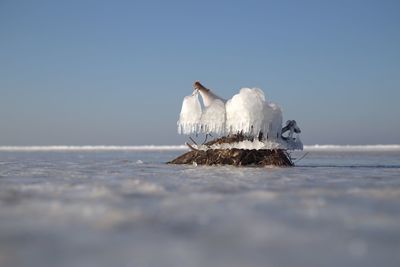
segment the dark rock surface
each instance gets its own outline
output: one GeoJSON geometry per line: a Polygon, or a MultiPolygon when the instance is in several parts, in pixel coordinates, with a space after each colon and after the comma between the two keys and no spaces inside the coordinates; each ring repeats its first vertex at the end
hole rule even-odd
{"type": "Polygon", "coordinates": [[[195,163],[201,165],[223,165],[246,166],[280,166],[285,167],[294,166],[289,154],[285,150],[279,149],[275,149],[271,150],[267,149],[254,150],[240,149],[210,149],[208,150],[193,150],[186,153],[167,163],[170,164],[193,164],[195,163]]]}

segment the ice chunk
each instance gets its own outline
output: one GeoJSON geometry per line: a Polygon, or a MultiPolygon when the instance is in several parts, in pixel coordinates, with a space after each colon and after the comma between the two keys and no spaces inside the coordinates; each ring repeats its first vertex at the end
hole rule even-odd
{"type": "Polygon", "coordinates": [[[303,144],[300,138],[299,134],[296,134],[295,138],[290,138],[286,140],[285,139],[286,149],[291,150],[303,150],[303,144]]]}
{"type": "Polygon", "coordinates": [[[178,123],[178,132],[181,134],[190,134],[198,132],[199,128],[200,121],[202,114],[202,110],[200,102],[198,97],[198,93],[195,93],[190,96],[186,96],[183,101],[180,116],[178,123]]]}
{"type": "Polygon", "coordinates": [[[209,133],[213,132],[219,134],[224,134],[225,132],[225,119],[226,115],[225,109],[225,105],[223,101],[219,99],[216,99],[210,103],[208,107],[206,107],[202,115],[201,120],[201,132],[205,133],[209,133]]]}
{"type": "Polygon", "coordinates": [[[226,124],[226,131],[229,133],[243,132],[245,134],[256,135],[260,132],[263,132],[264,136],[270,135],[279,138],[280,130],[282,119],[282,114],[280,108],[275,104],[269,104],[266,100],[264,93],[259,88],[242,88],[239,93],[232,97],[226,104],[226,115],[227,119],[226,124]]]}
{"type": "Polygon", "coordinates": [[[235,95],[225,103],[225,100],[213,94],[209,89],[196,89],[192,95],[184,98],[180,118],[178,122],[178,132],[183,134],[216,133],[221,135],[241,132],[246,135],[256,136],[262,131],[264,138],[272,141],[281,139],[282,119],[282,112],[280,108],[277,104],[267,102],[263,91],[257,88],[242,88],[239,93],[235,95]],[[202,108],[198,95],[202,96],[204,108],[202,108]]]}
{"type": "Polygon", "coordinates": [[[282,113],[281,109],[277,104],[273,103],[265,103],[265,107],[264,116],[265,120],[263,123],[266,127],[268,124],[268,130],[266,131],[266,135],[267,139],[278,139],[281,137],[282,123],[282,113]]]}

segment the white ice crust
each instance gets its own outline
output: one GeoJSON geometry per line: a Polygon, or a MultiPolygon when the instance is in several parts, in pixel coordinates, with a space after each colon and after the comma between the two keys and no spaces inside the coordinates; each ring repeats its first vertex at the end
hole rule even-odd
{"type": "Polygon", "coordinates": [[[249,141],[251,140],[245,140],[240,142],[230,143],[215,144],[210,146],[202,145],[192,145],[197,149],[205,151],[211,149],[243,149],[250,150],[257,149],[255,150],[264,149],[276,149],[299,150],[303,150],[303,145],[298,135],[295,139],[289,140],[278,139],[268,140],[258,141],[260,140],[249,141]]]}

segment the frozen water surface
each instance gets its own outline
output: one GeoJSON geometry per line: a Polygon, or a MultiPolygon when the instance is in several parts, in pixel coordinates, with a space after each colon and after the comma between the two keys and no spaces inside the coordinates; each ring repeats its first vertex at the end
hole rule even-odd
{"type": "Polygon", "coordinates": [[[43,267],[66,266],[186,266],[264,266],[400,266],[400,151],[349,151],[331,150],[313,151],[294,168],[259,168],[172,166],[164,164],[184,151],[89,150],[77,151],[0,151],[0,266],[38,266],[43,267]]]}

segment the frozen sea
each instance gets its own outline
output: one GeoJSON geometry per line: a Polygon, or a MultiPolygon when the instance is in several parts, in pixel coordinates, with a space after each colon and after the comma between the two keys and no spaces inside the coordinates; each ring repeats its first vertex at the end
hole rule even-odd
{"type": "MultiPolygon", "coordinates": [[[[400,146],[386,147],[309,147],[309,154],[293,168],[247,168],[233,167],[171,166],[164,163],[185,152],[181,147],[88,147],[24,148],[0,147],[0,266],[74,267],[131,266],[193,267],[218,266],[230,267],[333,266],[400,266],[400,146]]],[[[304,152],[294,155],[300,157],[304,152]]]]}

